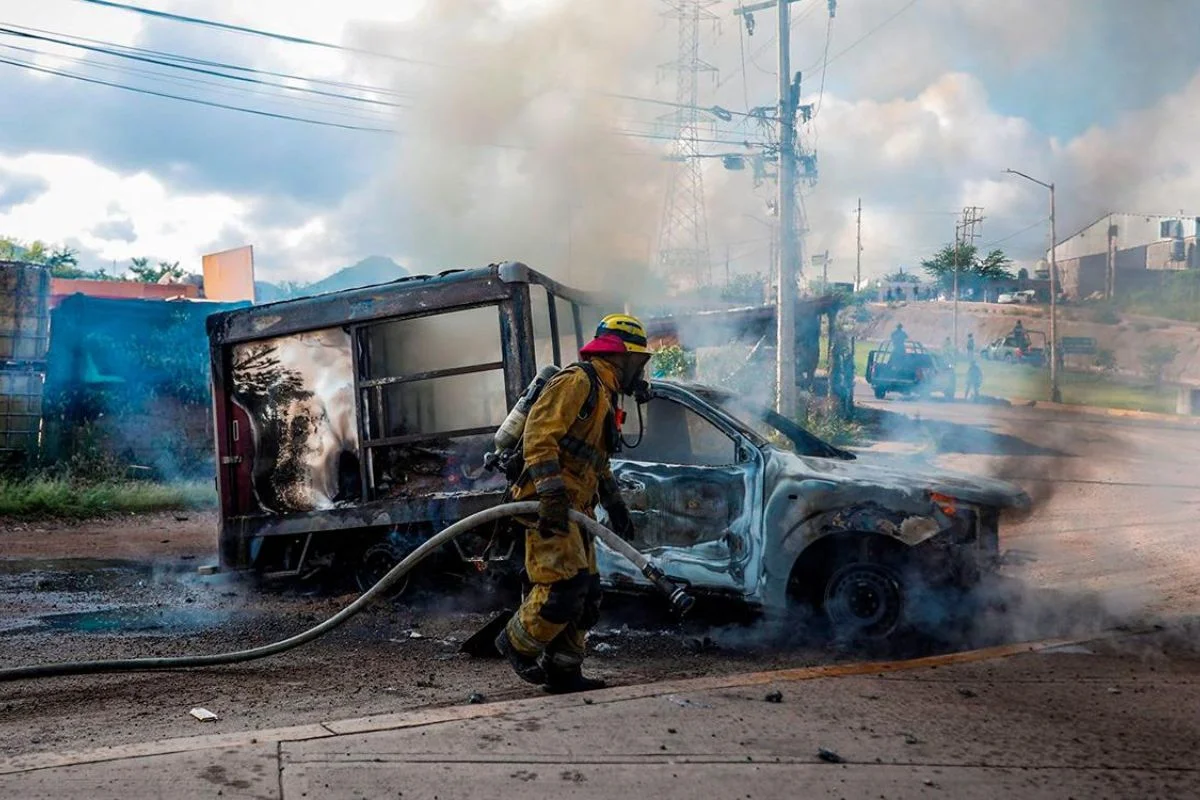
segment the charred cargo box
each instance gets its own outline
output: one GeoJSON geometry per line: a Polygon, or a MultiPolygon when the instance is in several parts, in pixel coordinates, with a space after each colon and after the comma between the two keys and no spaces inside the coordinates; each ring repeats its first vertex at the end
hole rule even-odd
{"type": "MultiPolygon", "coordinates": [[[[220,555],[224,568],[300,574],[328,565],[335,558],[358,565],[363,583],[443,525],[498,502],[504,488],[503,479],[481,467],[495,429],[540,367],[575,361],[579,347],[608,309],[599,297],[565,287],[517,262],[408,278],[386,284],[231,311],[209,318],[221,514],[220,555]]],[[[475,551],[467,560],[490,557],[475,551]]]]}

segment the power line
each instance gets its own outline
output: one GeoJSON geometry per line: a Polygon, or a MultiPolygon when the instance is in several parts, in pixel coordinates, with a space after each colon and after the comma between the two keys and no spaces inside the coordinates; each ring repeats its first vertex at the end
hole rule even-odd
{"type": "MultiPolygon", "coordinates": [[[[297,122],[346,130],[379,133],[398,134],[403,132],[394,129],[365,125],[359,125],[287,114],[225,103],[129,85],[10,59],[0,58],[0,63],[44,74],[67,78],[90,84],[120,89],[135,93],[280,120],[297,122]]],[[[668,136],[613,129],[610,134],[627,138],[657,140],[673,140],[668,136]]],[[[479,145],[503,149],[531,151],[536,149],[529,146],[480,141],[479,145]]],[[[700,139],[701,142],[734,146],[753,146],[750,142],[721,139],[700,139]]],[[[624,154],[632,156],[644,156],[632,151],[624,154]]]]}
{"type": "Polygon", "coordinates": [[[824,64],[819,61],[810,66],[805,72],[814,69],[819,65],[822,73],[837,59],[851,51],[861,43],[904,13],[916,4],[919,0],[909,0],[905,5],[861,36],[845,48],[826,60],[824,64]]]}
{"type": "Polygon", "coordinates": [[[346,124],[278,113],[238,106],[152,90],[80,75],[27,63],[0,58],[0,64],[5,64],[45,74],[69,78],[91,84],[112,87],[136,93],[181,101],[209,107],[218,108],[271,118],[350,130],[379,133],[395,133],[390,129],[346,124]]]}
{"type": "Polygon", "coordinates": [[[284,42],[354,53],[400,62],[445,68],[449,65],[406,57],[359,48],[284,34],[206,19],[186,16],[108,0],[80,0],[80,2],[121,10],[181,23],[198,25],[226,31],[262,37],[284,42]]]}
{"type": "MultiPolygon", "coordinates": [[[[9,44],[0,43],[0,48],[36,56],[47,57],[94,69],[147,78],[167,84],[193,89],[210,86],[213,91],[224,93],[235,91],[281,101],[304,104],[305,110],[329,110],[353,120],[386,123],[388,118],[375,115],[367,109],[356,109],[337,102],[305,97],[295,98],[249,86],[233,85],[193,77],[167,75],[163,73],[121,64],[110,64],[9,44]]],[[[22,64],[32,63],[25,60],[22,64]]]]}
{"type": "Polygon", "coordinates": [[[389,88],[273,71],[171,53],[164,51],[124,45],[93,38],[51,31],[34,27],[8,23],[7,27],[20,31],[58,37],[69,41],[64,43],[84,42],[124,52],[150,56],[186,63],[234,71],[300,81],[339,88],[399,97],[410,97],[408,93],[389,88]]]}
{"type": "Polygon", "coordinates": [[[24,32],[8,27],[0,27],[0,34],[67,46],[90,52],[122,58],[174,69],[236,81],[262,85],[302,93],[318,95],[367,104],[399,108],[406,107],[405,105],[388,101],[343,94],[305,87],[290,86],[243,75],[233,75],[215,70],[176,63],[169,61],[86,44],[73,43],[59,38],[24,32]]]}
{"type": "Polygon", "coordinates": [[[1030,225],[1004,237],[987,243],[981,246],[981,249],[987,249],[1003,243],[1046,223],[1046,218],[1041,218],[1030,225]]]}

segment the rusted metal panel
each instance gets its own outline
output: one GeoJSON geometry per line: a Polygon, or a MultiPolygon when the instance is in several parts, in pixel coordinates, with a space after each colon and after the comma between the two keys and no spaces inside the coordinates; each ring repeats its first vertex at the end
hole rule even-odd
{"type": "MultiPolygon", "coordinates": [[[[451,522],[494,506],[502,500],[503,491],[471,493],[433,494],[402,502],[383,500],[319,511],[267,516],[235,517],[224,520],[225,535],[233,540],[248,542],[257,537],[294,536],[315,532],[349,531],[427,523],[451,522]]],[[[240,565],[243,569],[249,565],[248,560],[240,565]]]]}
{"type": "Polygon", "coordinates": [[[287,335],[320,329],[398,317],[439,313],[454,307],[466,307],[501,301],[510,295],[509,285],[499,279],[496,267],[449,273],[435,277],[406,278],[387,284],[268,304],[216,315],[209,320],[209,336],[224,344],[287,335]]]}

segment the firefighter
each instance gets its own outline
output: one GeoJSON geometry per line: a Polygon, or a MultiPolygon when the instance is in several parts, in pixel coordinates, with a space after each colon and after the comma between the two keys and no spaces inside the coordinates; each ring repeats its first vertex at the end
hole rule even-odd
{"type": "Polygon", "coordinates": [[[601,593],[594,542],[567,515],[571,508],[593,517],[597,498],[607,512],[611,529],[627,539],[633,534],[633,522],[609,466],[609,457],[620,447],[618,394],[633,394],[644,382],[642,376],[650,355],[645,327],[634,317],[616,313],[601,320],[594,339],[579,351],[583,361],[563,370],[548,383],[529,412],[523,439],[524,470],[510,491],[513,501],[536,497],[540,504],[538,520],[526,533],[525,568],[531,586],[519,608],[495,642],[520,677],[555,694],[603,688],[604,681],[582,676],[586,632],[598,621],[601,593]]]}

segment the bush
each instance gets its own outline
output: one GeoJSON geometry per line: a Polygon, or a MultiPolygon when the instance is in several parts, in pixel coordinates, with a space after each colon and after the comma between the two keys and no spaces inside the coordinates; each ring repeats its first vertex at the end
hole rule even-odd
{"type": "Polygon", "coordinates": [[[1105,304],[1096,307],[1092,313],[1092,321],[1099,324],[1115,325],[1120,323],[1121,319],[1119,314],[1113,306],[1105,304]]]}
{"type": "Polygon", "coordinates": [[[652,356],[650,370],[652,375],[657,378],[666,378],[689,379],[695,376],[695,357],[678,345],[672,345],[659,350],[652,356]]]}
{"type": "Polygon", "coordinates": [[[1094,358],[1094,365],[1106,372],[1114,372],[1117,368],[1117,361],[1114,352],[1110,349],[1099,348],[1096,352],[1094,358]]]}
{"type": "Polygon", "coordinates": [[[1179,353],[1179,349],[1175,345],[1153,344],[1141,354],[1141,363],[1146,376],[1150,380],[1157,386],[1161,385],[1166,368],[1175,360],[1179,353]]]}
{"type": "Polygon", "coordinates": [[[1137,322],[1133,324],[1133,330],[1139,333],[1145,333],[1150,331],[1152,327],[1149,323],[1143,322],[1137,322]]]}
{"type": "Polygon", "coordinates": [[[864,432],[862,425],[841,416],[828,400],[815,400],[806,407],[803,417],[797,421],[816,436],[832,444],[842,446],[857,444],[863,440],[864,432]]]}

